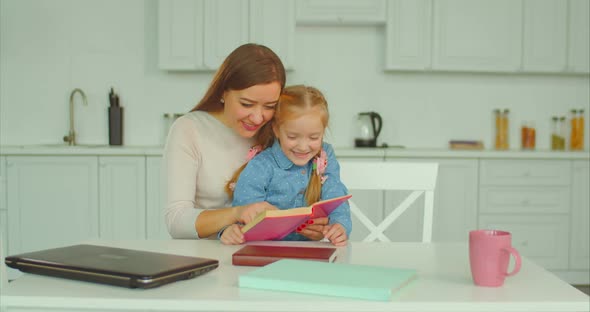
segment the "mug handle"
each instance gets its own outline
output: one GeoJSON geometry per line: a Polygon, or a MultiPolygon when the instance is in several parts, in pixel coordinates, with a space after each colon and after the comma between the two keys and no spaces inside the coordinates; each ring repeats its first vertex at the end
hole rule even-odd
{"type": "Polygon", "coordinates": [[[517,250],[512,247],[505,247],[504,249],[507,251],[514,257],[515,261],[515,265],[511,273],[506,273],[506,276],[512,276],[516,274],[520,271],[521,265],[521,259],[520,255],[517,250]]]}

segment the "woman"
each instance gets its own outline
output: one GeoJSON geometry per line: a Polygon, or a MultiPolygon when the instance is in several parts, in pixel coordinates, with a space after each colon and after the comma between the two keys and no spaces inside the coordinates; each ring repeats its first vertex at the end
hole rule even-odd
{"type": "MultiPolygon", "coordinates": [[[[247,223],[260,211],[277,208],[265,202],[261,202],[242,206],[231,207],[231,202],[223,188],[236,169],[244,163],[249,149],[259,136],[270,137],[263,135],[266,131],[273,131],[266,124],[272,119],[279,97],[285,85],[286,76],[283,64],[275,53],[265,46],[254,44],[246,44],[237,48],[226,58],[214,77],[206,93],[199,103],[188,113],[176,120],[170,129],[164,153],[163,166],[167,197],[165,218],[170,235],[174,238],[203,238],[214,237],[220,229],[236,222],[247,223]]],[[[317,227],[312,227],[302,234],[314,240],[322,239],[322,224],[327,224],[327,219],[316,222],[317,227]]]]}

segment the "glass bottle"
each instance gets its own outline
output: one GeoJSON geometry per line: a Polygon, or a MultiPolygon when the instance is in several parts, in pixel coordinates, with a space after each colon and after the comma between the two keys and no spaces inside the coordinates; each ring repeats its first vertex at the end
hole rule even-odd
{"type": "Polygon", "coordinates": [[[579,148],[579,126],[577,110],[573,109],[571,110],[570,123],[570,150],[578,150],[579,148]]]}
{"type": "Polygon", "coordinates": [[[584,150],[584,127],[585,123],[584,112],[583,108],[578,111],[578,127],[577,125],[578,131],[578,150],[584,150]]]}
{"type": "Polygon", "coordinates": [[[559,141],[560,137],[559,132],[559,119],[556,115],[552,117],[551,130],[551,136],[550,140],[551,146],[551,150],[559,150],[559,141]]]}
{"type": "Polygon", "coordinates": [[[505,135],[502,130],[502,114],[500,109],[496,109],[494,110],[495,120],[495,149],[497,150],[501,150],[502,148],[505,135]]]}
{"type": "Polygon", "coordinates": [[[504,109],[503,115],[502,118],[502,127],[504,135],[503,149],[507,150],[508,148],[509,150],[509,120],[508,115],[509,117],[509,111],[508,109],[504,109]]]}
{"type": "Polygon", "coordinates": [[[566,118],[565,116],[561,116],[559,119],[559,124],[560,122],[559,129],[559,135],[560,139],[559,144],[559,150],[565,150],[566,143],[565,145],[566,139],[566,129],[567,125],[566,122],[566,118]]]}

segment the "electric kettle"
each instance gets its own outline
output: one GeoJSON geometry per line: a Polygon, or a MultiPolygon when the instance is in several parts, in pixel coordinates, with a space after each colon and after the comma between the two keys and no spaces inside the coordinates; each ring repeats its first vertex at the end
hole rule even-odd
{"type": "Polygon", "coordinates": [[[355,147],[377,147],[377,138],[382,128],[382,118],[378,113],[374,112],[360,112],[357,117],[357,133],[355,139],[355,147]]]}

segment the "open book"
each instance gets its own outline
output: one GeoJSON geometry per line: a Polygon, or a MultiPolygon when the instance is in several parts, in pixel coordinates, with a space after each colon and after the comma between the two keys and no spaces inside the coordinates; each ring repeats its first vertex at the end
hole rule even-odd
{"type": "Polygon", "coordinates": [[[241,228],[245,241],[272,240],[279,240],[291,233],[300,225],[304,223],[309,219],[326,217],[339,206],[353,195],[347,195],[317,202],[310,206],[283,210],[268,210],[260,213],[250,222],[241,228]]]}

